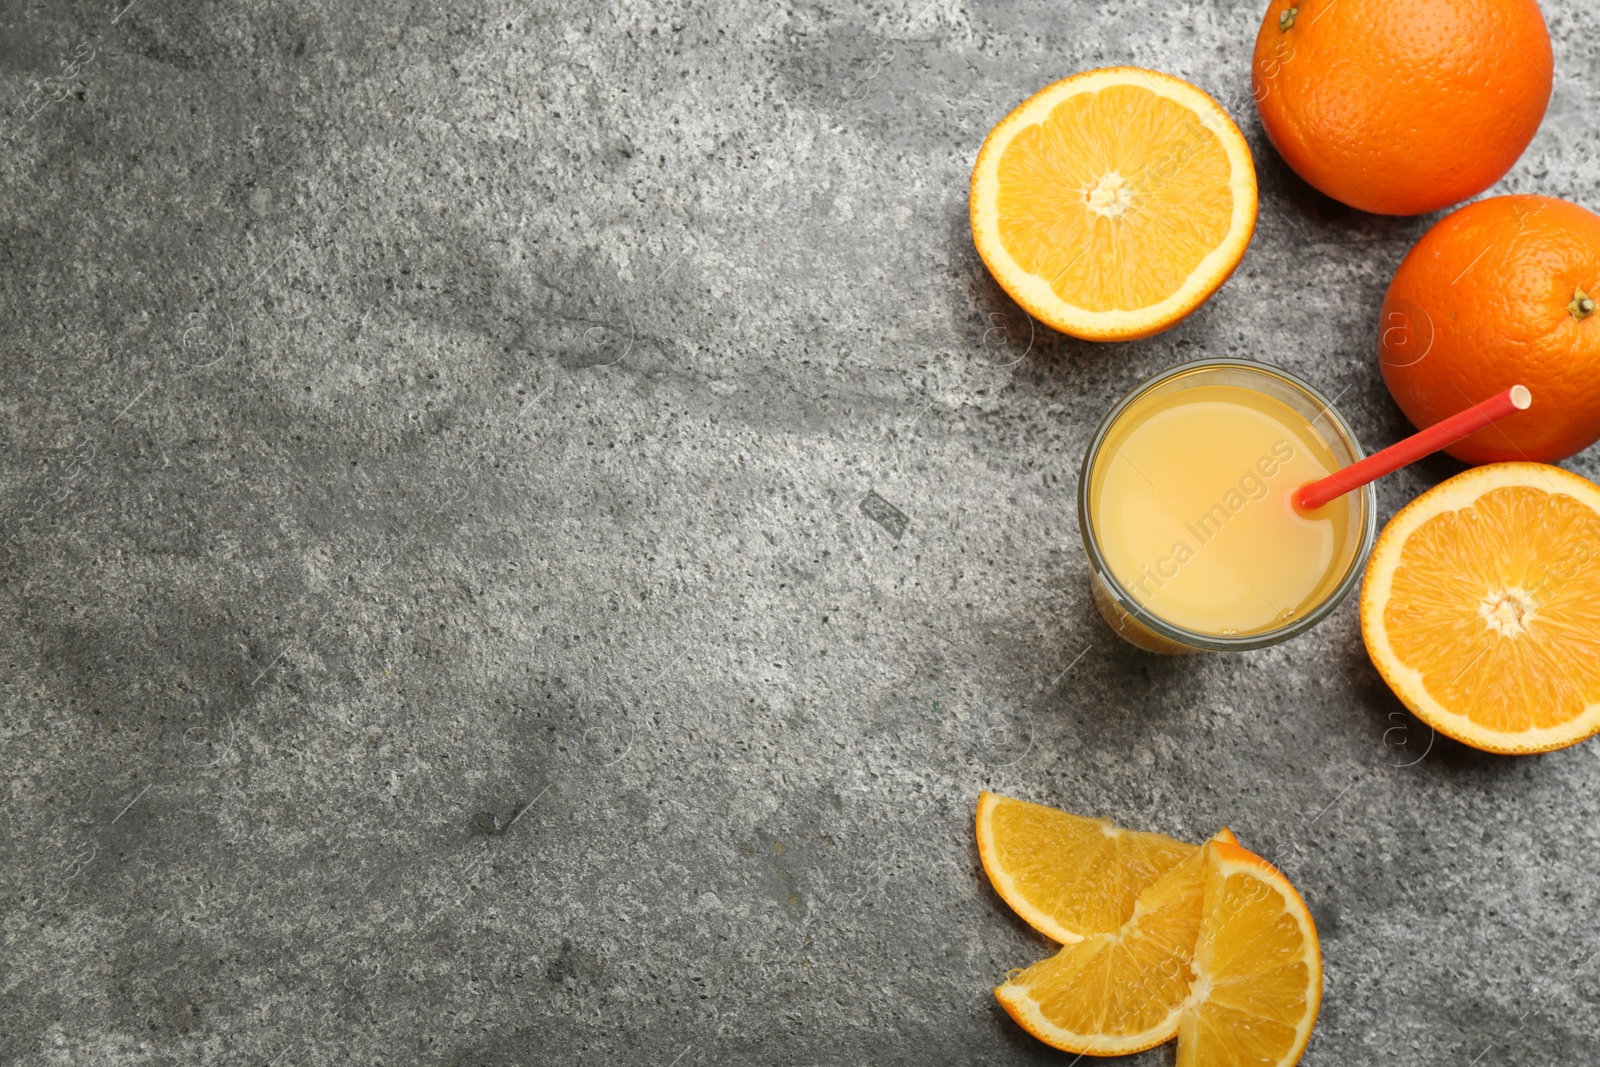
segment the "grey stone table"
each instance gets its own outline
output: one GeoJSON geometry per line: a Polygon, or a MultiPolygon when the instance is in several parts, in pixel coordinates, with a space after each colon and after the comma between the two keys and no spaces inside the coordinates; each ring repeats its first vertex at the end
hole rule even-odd
{"type": "MultiPolygon", "coordinates": [[[[1363,656],[1353,604],[1292,645],[1245,655],[1179,661],[1121,647],[1091,609],[1071,498],[1087,433],[1111,401],[1143,375],[1204,354],[1279,362],[1333,394],[1371,447],[1406,431],[1375,369],[1376,311],[1392,268],[1432,220],[1365,217],[1318,196],[1283,167],[1250,108],[1237,109],[1261,171],[1261,223],[1241,270],[1201,312],[1165,335],[1121,347],[1080,343],[1031,327],[974,256],[965,215],[968,169],[987,128],[1027,94],[1070,71],[1121,62],[1162,68],[1239,101],[1261,5],[928,0],[825,4],[292,3],[73,2],[0,6],[0,360],[0,758],[0,1061],[24,1065],[309,1064],[1067,1064],[1004,1017],[989,989],[1049,949],[990,892],[971,842],[974,799],[983,786],[1198,840],[1225,824],[1286,867],[1307,896],[1323,935],[1328,990],[1306,1064],[1593,1064],[1600,1056],[1597,745],[1526,759],[1491,758],[1436,738],[1403,713],[1363,656]]],[[[1550,0],[1556,88],[1541,134],[1497,191],[1540,191],[1600,207],[1600,15],[1592,4],[1550,0]]],[[[1383,485],[1383,517],[1453,468],[1441,459],[1383,485]]]]}

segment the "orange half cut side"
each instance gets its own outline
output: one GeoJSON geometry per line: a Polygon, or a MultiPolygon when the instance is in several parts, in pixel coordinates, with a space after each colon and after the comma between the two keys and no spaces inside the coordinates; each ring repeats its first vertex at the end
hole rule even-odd
{"type": "Polygon", "coordinates": [[[1128,340],[1160,332],[1186,317],[1220,287],[1238,264],[1253,233],[1257,211],[1257,179],[1248,145],[1230,116],[1205,91],[1172,76],[1133,66],[1083,72],[1047,87],[1016,108],[992,130],[979,152],[971,182],[970,215],[976,248],[999,285],[1035,318],[1062,332],[1090,340],[1128,340]]]}
{"type": "Polygon", "coordinates": [[[1474,468],[1439,484],[1402,509],[1380,535],[1367,566],[1361,601],[1362,634],[1374,665],[1409,710],[1441,733],[1484,751],[1513,754],[1543,752],[1574,744],[1600,731],[1600,540],[1600,487],[1564,469],[1544,464],[1511,461],[1474,468]]]}

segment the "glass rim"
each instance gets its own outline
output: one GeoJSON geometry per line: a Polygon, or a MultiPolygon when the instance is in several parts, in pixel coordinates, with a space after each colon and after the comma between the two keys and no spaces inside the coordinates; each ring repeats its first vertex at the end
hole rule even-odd
{"type": "Polygon", "coordinates": [[[1286,624],[1258,632],[1232,636],[1199,633],[1177,625],[1150,612],[1117,581],[1103,555],[1091,519],[1089,496],[1093,463],[1113,427],[1129,406],[1149,391],[1178,376],[1199,370],[1233,368],[1275,377],[1303,393],[1321,408],[1321,414],[1309,422],[1325,416],[1336,434],[1349,446],[1353,463],[1366,455],[1353,430],[1327,397],[1295,374],[1276,366],[1244,358],[1220,357],[1183,362],[1140,382],[1115,403],[1096,428],[1080,465],[1077,498],[1080,531],[1094,578],[1102,583],[1119,608],[1168,642],[1203,651],[1244,651],[1275,645],[1303,633],[1330,615],[1345,599],[1359,581],[1376,537],[1376,489],[1371,483],[1351,493],[1360,496],[1364,512],[1360,542],[1344,574],[1326,597],[1307,613],[1286,624]]]}

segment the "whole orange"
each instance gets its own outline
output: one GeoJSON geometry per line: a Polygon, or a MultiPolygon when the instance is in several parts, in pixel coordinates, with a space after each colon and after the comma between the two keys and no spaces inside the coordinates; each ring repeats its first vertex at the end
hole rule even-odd
{"type": "Polygon", "coordinates": [[[1533,406],[1463,440],[1446,451],[1469,463],[1524,460],[1552,462],[1570,456],[1600,439],[1600,314],[1594,314],[1600,294],[1600,216],[1559,198],[1522,195],[1489,198],[1461,208],[1436,223],[1405,257],[1390,284],[1381,311],[1378,344],[1381,373],[1399,407],[1416,426],[1425,427],[1518,383],[1532,392],[1533,406]]]}
{"type": "Polygon", "coordinates": [[[1253,89],[1264,128],[1283,158],[1301,177],[1327,195],[1364,211],[1395,215],[1426,213],[1466,199],[1487,189],[1512,166],[1533,137],[1544,114],[1552,88],[1552,54],[1547,30],[1535,0],[1272,0],[1257,36],[1253,62],[1253,89]]]}

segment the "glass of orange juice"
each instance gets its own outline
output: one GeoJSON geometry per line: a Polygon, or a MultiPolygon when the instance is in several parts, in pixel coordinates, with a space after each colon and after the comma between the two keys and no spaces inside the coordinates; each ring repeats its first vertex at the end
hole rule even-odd
{"type": "Polygon", "coordinates": [[[1375,536],[1376,492],[1370,484],[1311,512],[1300,512],[1290,500],[1296,488],[1363,457],[1357,439],[1332,404],[1302,380],[1277,368],[1248,360],[1212,359],[1183,364],[1142,383],[1118,403],[1100,424],[1085,456],[1078,487],[1078,513],[1096,606],[1120,636],[1143,648],[1160,652],[1229,651],[1266,647],[1299,634],[1329,614],[1356,584],[1375,536]]]}

